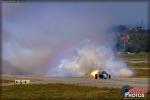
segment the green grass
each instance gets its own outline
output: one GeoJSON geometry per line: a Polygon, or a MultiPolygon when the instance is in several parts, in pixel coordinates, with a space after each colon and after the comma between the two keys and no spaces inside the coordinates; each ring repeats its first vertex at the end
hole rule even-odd
{"type": "MultiPolygon", "coordinates": [[[[134,74],[133,78],[134,77],[150,77],[149,71],[150,71],[149,69],[141,69],[144,68],[150,68],[150,63],[140,62],[138,63],[126,62],[127,66],[129,66],[129,68],[133,68],[134,74]],[[140,69],[135,69],[137,68],[142,68],[140,69]]],[[[147,62],[149,53],[144,53],[146,54],[119,54],[121,55],[119,56],[125,60],[129,60],[133,59],[138,60],[146,60],[147,62]]]]}
{"type": "Polygon", "coordinates": [[[129,67],[130,69],[131,67],[134,73],[133,77],[146,77],[150,78],[150,72],[149,74],[150,70],[150,69],[141,69],[144,68],[150,68],[149,64],[145,63],[127,63],[127,64],[129,67]]]}
{"type": "Polygon", "coordinates": [[[149,68],[150,66],[150,64],[148,63],[130,63],[130,62],[126,64],[132,68],[149,68]]]}
{"type": "Polygon", "coordinates": [[[22,100],[22,99],[29,100],[49,100],[53,99],[58,100],[93,100],[106,99],[110,100],[111,98],[116,99],[122,99],[122,97],[120,95],[120,89],[114,88],[108,89],[110,88],[101,88],[85,86],[81,86],[68,84],[47,84],[43,85],[41,84],[37,85],[33,84],[31,85],[22,85],[6,86],[2,87],[1,100],[5,99],[9,99],[22,100]]]}
{"type": "Polygon", "coordinates": [[[120,58],[121,57],[125,59],[129,59],[127,60],[132,59],[136,59],[147,60],[148,56],[149,53],[144,53],[146,54],[120,54],[120,58]]]}
{"type": "MultiPolygon", "coordinates": [[[[29,85],[20,85],[6,86],[2,87],[2,91],[0,100],[8,100],[12,99],[17,100],[105,100],[112,100],[110,99],[116,100],[120,100],[124,98],[120,96],[120,89],[118,88],[102,88],[94,87],[84,86],[80,86],[73,84],[38,84],[31,84],[29,85]]],[[[148,98],[146,99],[150,98],[150,95],[145,97],[148,98]]]]}

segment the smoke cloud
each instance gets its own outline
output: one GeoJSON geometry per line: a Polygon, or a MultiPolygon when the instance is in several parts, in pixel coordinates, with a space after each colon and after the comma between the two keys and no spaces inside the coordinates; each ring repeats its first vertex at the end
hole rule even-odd
{"type": "Polygon", "coordinates": [[[47,68],[47,64],[50,54],[51,56],[52,51],[45,49],[38,49],[28,48],[21,45],[17,42],[8,42],[10,41],[6,42],[5,43],[2,47],[3,47],[2,51],[3,55],[2,55],[3,57],[2,62],[3,60],[2,64],[3,68],[2,66],[2,72],[6,74],[26,74],[33,75],[31,74],[38,75],[45,74],[47,70],[45,70],[49,68],[47,68]]]}
{"type": "Polygon", "coordinates": [[[83,76],[88,73],[96,69],[105,70],[109,72],[115,76],[124,76],[131,75],[132,73],[123,61],[116,57],[113,50],[114,46],[116,42],[116,38],[115,34],[106,32],[108,28],[114,25],[123,24],[136,24],[139,20],[143,19],[147,24],[147,4],[142,3],[120,3],[86,2],[81,3],[79,2],[73,3],[75,2],[53,2],[51,3],[3,3],[2,6],[2,73],[15,74],[41,74],[52,76],[83,76]],[[138,8],[139,13],[134,14],[138,8]],[[90,42],[85,42],[85,40],[90,42]]]}
{"type": "Polygon", "coordinates": [[[69,58],[62,59],[59,65],[53,69],[51,71],[50,69],[49,75],[52,76],[84,76],[90,73],[94,70],[98,69],[100,70],[104,70],[111,74],[113,75],[111,76],[117,76],[128,77],[132,75],[133,73],[122,60],[116,57],[112,49],[112,48],[104,46],[98,46],[91,43],[89,43],[79,48],[75,49],[75,52],[73,56],[69,58]]]}

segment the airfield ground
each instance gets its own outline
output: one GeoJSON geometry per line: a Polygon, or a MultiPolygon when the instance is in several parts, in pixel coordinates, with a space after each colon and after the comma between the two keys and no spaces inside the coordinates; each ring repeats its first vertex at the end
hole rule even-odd
{"type": "MultiPolygon", "coordinates": [[[[20,85],[12,86],[12,85],[4,87],[3,88],[2,90],[3,92],[1,96],[2,97],[1,100],[21,100],[123,100],[123,98],[120,94],[120,89],[118,88],[102,88],[87,86],[81,86],[73,84],[62,84],[58,83],[60,84],[46,84],[26,85],[20,85]]],[[[145,95],[144,100],[150,100],[150,93],[149,93],[145,95]]]]}
{"type": "MultiPolygon", "coordinates": [[[[91,77],[49,77],[41,76],[21,75],[1,75],[2,81],[1,80],[2,85],[1,90],[1,98],[0,100],[7,99],[12,99],[19,100],[23,99],[28,100],[44,100],[42,99],[50,100],[48,99],[63,100],[91,100],[104,99],[109,100],[112,98],[116,100],[124,99],[120,96],[120,88],[124,85],[130,85],[134,87],[143,87],[148,89],[149,87],[150,74],[149,73],[150,69],[149,62],[148,62],[146,54],[122,54],[124,55],[120,55],[131,69],[135,72],[134,76],[133,76],[129,78],[119,78],[115,77],[109,80],[101,79],[96,80],[91,77]],[[31,80],[31,84],[25,85],[14,85],[14,80],[17,79],[27,79],[31,80]]],[[[148,92],[148,95],[143,99],[148,100],[150,99],[150,95],[148,92]]]]}
{"type": "Polygon", "coordinates": [[[128,85],[126,84],[136,87],[143,87],[147,88],[148,86],[149,78],[119,78],[115,77],[117,78],[107,79],[95,79],[91,77],[51,77],[37,76],[33,76],[17,75],[3,75],[3,76],[5,80],[4,81],[6,82],[2,83],[2,86],[14,85],[14,80],[17,79],[22,79],[31,80],[30,84],[42,84],[55,83],[72,84],[77,84],[83,86],[90,86],[103,87],[112,88],[110,87],[116,88],[120,88],[124,85],[128,85]]]}

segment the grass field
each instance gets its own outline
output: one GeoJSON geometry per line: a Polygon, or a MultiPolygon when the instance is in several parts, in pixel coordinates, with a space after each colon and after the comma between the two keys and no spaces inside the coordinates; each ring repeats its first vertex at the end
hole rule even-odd
{"type": "Polygon", "coordinates": [[[142,77],[145,78],[150,78],[150,72],[149,74],[150,70],[150,69],[134,69],[134,75],[131,77],[142,78],[142,77]]]}
{"type": "MultiPolygon", "coordinates": [[[[116,88],[102,88],[92,87],[84,86],[80,86],[73,84],[47,84],[43,85],[41,84],[37,85],[34,84],[30,85],[22,85],[6,86],[2,87],[1,100],[11,99],[18,100],[105,100],[112,100],[110,99],[116,100],[120,100],[124,98],[120,96],[120,89],[116,88]]],[[[146,96],[146,100],[147,100],[150,98],[150,94],[149,96],[146,96]]]]}
{"type": "Polygon", "coordinates": [[[149,71],[150,73],[150,68],[149,64],[145,63],[127,63],[128,67],[132,69],[134,73],[134,76],[132,77],[149,77],[150,79],[150,75],[149,71]]]}
{"type": "Polygon", "coordinates": [[[2,79],[1,82],[2,83],[11,83],[15,81],[10,80],[6,80],[2,79]]]}
{"type": "Polygon", "coordinates": [[[28,100],[45,99],[63,99],[67,100],[66,99],[70,100],[75,99],[79,100],[88,99],[88,100],[95,99],[103,98],[110,99],[110,97],[112,97],[116,99],[120,99],[121,97],[119,93],[119,89],[111,88],[113,89],[101,88],[94,87],[80,86],[74,85],[56,84],[49,84],[45,85],[22,85],[10,86],[6,86],[2,88],[2,98],[12,98],[10,99],[14,98],[20,100],[20,99],[24,99],[28,98],[28,100]]]}
{"type": "Polygon", "coordinates": [[[149,63],[127,63],[128,66],[132,68],[150,68],[149,64],[150,65],[149,63]]]}
{"type": "Polygon", "coordinates": [[[136,59],[145,60],[149,57],[148,56],[150,53],[145,53],[143,54],[120,54],[120,58],[121,57],[125,59],[129,59],[127,60],[132,59],[136,59]]]}
{"type": "MultiPolygon", "coordinates": [[[[132,77],[150,77],[150,72],[149,74],[150,70],[150,63],[148,62],[147,63],[143,62],[138,62],[134,63],[130,62],[126,62],[126,63],[129,68],[133,68],[132,69],[134,73],[134,76],[132,77]]],[[[120,57],[122,58],[126,61],[126,60],[130,60],[134,59],[135,60],[139,60],[148,61],[148,55],[150,53],[144,53],[142,54],[121,54],[120,57]]]]}

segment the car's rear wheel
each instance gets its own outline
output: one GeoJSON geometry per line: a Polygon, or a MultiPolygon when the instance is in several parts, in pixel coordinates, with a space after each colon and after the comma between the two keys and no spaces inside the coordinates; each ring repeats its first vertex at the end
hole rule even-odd
{"type": "Polygon", "coordinates": [[[96,75],[95,73],[95,79],[99,78],[98,77],[97,73],[96,75]]]}
{"type": "Polygon", "coordinates": [[[109,79],[111,79],[111,75],[109,75],[109,79]]]}

